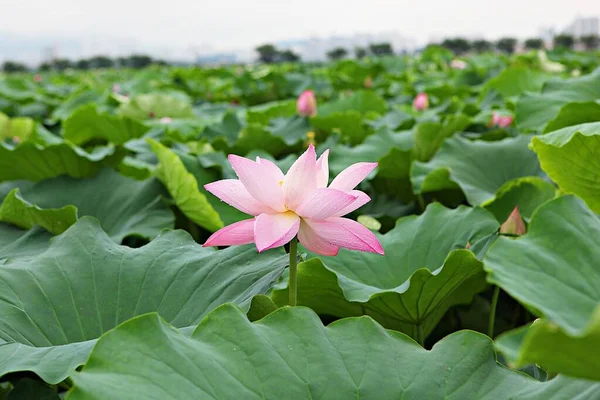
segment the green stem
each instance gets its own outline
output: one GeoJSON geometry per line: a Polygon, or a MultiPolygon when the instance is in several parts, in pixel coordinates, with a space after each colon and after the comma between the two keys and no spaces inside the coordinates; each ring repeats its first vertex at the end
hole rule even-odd
{"type": "Polygon", "coordinates": [[[289,298],[289,306],[297,306],[297,238],[295,238],[290,242],[289,251],[289,276],[288,280],[289,298]]]}
{"type": "Polygon", "coordinates": [[[491,302],[489,319],[488,330],[488,337],[493,338],[495,322],[495,319],[497,304],[499,296],[500,290],[499,286],[495,286],[491,302]]]}
{"type": "Polygon", "coordinates": [[[424,347],[424,341],[425,339],[423,330],[422,323],[421,323],[417,325],[417,340],[419,344],[423,347],[424,347]]]}

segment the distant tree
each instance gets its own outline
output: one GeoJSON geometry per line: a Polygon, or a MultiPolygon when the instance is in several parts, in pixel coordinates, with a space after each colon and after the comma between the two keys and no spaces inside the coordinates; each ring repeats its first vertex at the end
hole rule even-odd
{"type": "Polygon", "coordinates": [[[463,54],[467,52],[471,49],[471,45],[466,39],[462,38],[454,38],[450,39],[445,39],[441,45],[459,55],[463,54]]]}
{"type": "Polygon", "coordinates": [[[41,64],[40,63],[39,70],[44,71],[48,71],[52,69],[52,65],[48,62],[45,62],[41,64]]]}
{"type": "Polygon", "coordinates": [[[118,67],[127,67],[127,62],[128,62],[126,57],[119,57],[116,59],[116,63],[118,67]]]}
{"type": "Polygon", "coordinates": [[[264,63],[275,63],[278,59],[279,53],[275,46],[270,44],[266,44],[260,46],[255,49],[259,56],[259,60],[264,63]]]}
{"type": "Polygon", "coordinates": [[[496,43],[496,48],[500,51],[510,54],[514,53],[517,42],[518,41],[514,38],[507,37],[499,39],[496,43]]]}
{"type": "Polygon", "coordinates": [[[476,52],[481,53],[488,51],[489,51],[493,48],[493,44],[489,41],[481,39],[472,42],[471,45],[472,49],[476,52]]]}
{"type": "Polygon", "coordinates": [[[375,43],[369,44],[369,50],[373,55],[377,56],[392,55],[393,53],[393,49],[390,43],[384,42],[382,43],[375,43]]]}
{"type": "Polygon", "coordinates": [[[91,68],[109,68],[113,66],[114,64],[113,60],[107,56],[99,55],[100,56],[95,56],[89,59],[89,61],[91,68]]]}
{"type": "Polygon", "coordinates": [[[278,52],[278,60],[285,62],[295,62],[300,61],[301,57],[297,54],[290,50],[285,50],[281,52],[278,52]]]}
{"type": "Polygon", "coordinates": [[[152,64],[152,60],[153,61],[151,57],[146,55],[132,55],[127,58],[126,62],[126,66],[132,68],[137,69],[141,69],[146,67],[152,64]]]}
{"type": "Polygon", "coordinates": [[[72,65],[71,61],[67,59],[54,59],[51,63],[53,69],[60,71],[64,71],[66,69],[71,67],[72,65]]]}
{"type": "Polygon", "coordinates": [[[18,62],[10,61],[5,61],[2,66],[2,70],[7,73],[9,73],[24,72],[28,70],[27,66],[24,64],[18,62]]]}
{"type": "Polygon", "coordinates": [[[562,48],[571,49],[575,42],[573,36],[566,34],[560,34],[562,35],[555,36],[553,41],[555,49],[556,48],[562,48]]]}
{"type": "Polygon", "coordinates": [[[336,60],[341,59],[347,56],[348,52],[345,48],[341,47],[337,47],[327,52],[327,57],[331,60],[336,60]]]}
{"type": "Polygon", "coordinates": [[[354,52],[356,58],[361,59],[367,56],[367,51],[365,48],[361,47],[355,47],[354,52]]]}
{"type": "Polygon", "coordinates": [[[526,49],[532,50],[541,49],[544,47],[544,43],[542,39],[540,38],[530,38],[525,40],[524,44],[526,49]]]}
{"type": "Polygon", "coordinates": [[[81,70],[85,70],[90,69],[90,62],[86,59],[81,59],[77,61],[76,61],[74,65],[75,68],[81,70]]]}
{"type": "Polygon", "coordinates": [[[586,49],[587,50],[594,50],[598,48],[600,44],[600,38],[596,35],[586,35],[588,36],[583,36],[579,39],[586,49]]]}

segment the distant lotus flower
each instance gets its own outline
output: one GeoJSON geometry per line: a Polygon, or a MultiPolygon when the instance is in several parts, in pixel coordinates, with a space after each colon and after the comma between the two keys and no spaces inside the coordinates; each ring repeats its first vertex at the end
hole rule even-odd
{"type": "Polygon", "coordinates": [[[168,117],[162,117],[160,120],[160,122],[164,124],[168,124],[172,122],[172,118],[168,117]]]}
{"type": "Polygon", "coordinates": [[[501,225],[500,229],[500,233],[507,234],[518,235],[518,236],[522,235],[526,233],[526,228],[523,220],[519,211],[518,205],[516,206],[511,213],[507,220],[501,225]]]}
{"type": "Polygon", "coordinates": [[[509,115],[507,116],[501,116],[497,113],[493,111],[492,118],[490,124],[492,126],[503,128],[507,127],[511,125],[513,121],[513,117],[509,115]]]}
{"type": "Polygon", "coordinates": [[[450,64],[450,66],[452,69],[463,70],[467,67],[467,63],[465,61],[458,59],[453,59],[450,64]]]}
{"type": "Polygon", "coordinates": [[[21,142],[21,138],[17,136],[13,136],[12,139],[13,143],[17,144],[21,142]]]}
{"type": "Polygon", "coordinates": [[[121,89],[119,85],[118,84],[114,84],[112,87],[112,91],[115,93],[120,93],[121,89]]]}
{"type": "Polygon", "coordinates": [[[368,89],[372,88],[373,82],[371,76],[367,76],[365,79],[364,83],[364,87],[368,89]]]}
{"type": "Polygon", "coordinates": [[[429,102],[427,93],[421,92],[415,98],[413,102],[413,106],[416,110],[421,111],[426,110],[429,106],[429,102]]]}
{"type": "Polygon", "coordinates": [[[235,155],[229,155],[229,160],[239,179],[225,179],[205,185],[205,189],[235,208],[254,217],[230,225],[211,235],[203,246],[224,246],[254,243],[259,252],[285,245],[297,236],[299,241],[309,250],[317,254],[331,256],[336,255],[341,247],[354,250],[384,254],[383,248],[373,233],[358,222],[342,217],[369,202],[371,198],[363,192],[354,189],[378,164],[362,162],[351,165],[339,174],[329,186],[328,149],[317,161],[315,147],[311,144],[289,169],[286,175],[271,161],[258,157],[255,161],[235,155]]]}
{"type": "Polygon", "coordinates": [[[311,117],[317,115],[317,104],[315,96],[313,90],[306,90],[298,97],[297,104],[297,110],[298,114],[304,117],[311,117]]]}
{"type": "Polygon", "coordinates": [[[38,83],[42,81],[42,76],[39,74],[35,74],[33,77],[34,82],[38,83]]]}

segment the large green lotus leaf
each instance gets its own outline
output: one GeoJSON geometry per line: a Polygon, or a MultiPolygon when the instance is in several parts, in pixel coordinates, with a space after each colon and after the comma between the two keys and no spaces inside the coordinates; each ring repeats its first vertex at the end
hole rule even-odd
{"type": "MultiPolygon", "coordinates": [[[[374,134],[370,136],[360,145],[353,147],[345,145],[338,145],[332,148],[330,156],[329,165],[331,172],[336,175],[353,163],[362,162],[380,162],[385,159],[387,163],[390,167],[383,170],[383,176],[388,177],[407,177],[410,167],[411,153],[413,145],[413,133],[410,131],[406,131],[395,133],[388,129],[380,129],[374,134]],[[397,165],[401,158],[404,160],[405,168],[401,170],[391,165],[397,165]],[[404,157],[397,157],[401,152],[404,157]]],[[[385,162],[381,162],[384,166],[380,165],[378,172],[381,171],[382,167],[386,167],[385,162]]]]}
{"type": "Polygon", "coordinates": [[[26,201],[21,196],[18,188],[15,188],[5,197],[0,206],[0,222],[4,222],[12,224],[23,229],[31,229],[35,224],[54,234],[60,234],[77,221],[77,208],[71,205],[67,205],[61,208],[43,209],[26,201]]]}
{"type": "Polygon", "coordinates": [[[595,122],[568,127],[542,136],[534,137],[531,144],[533,149],[537,154],[542,168],[552,180],[558,184],[562,191],[575,194],[582,198],[595,212],[600,213],[600,156],[600,122],[595,122]]]}
{"type": "Polygon", "coordinates": [[[38,95],[38,89],[34,83],[24,77],[5,77],[0,82],[0,97],[2,97],[19,102],[35,99],[38,95]]]}
{"type": "Polygon", "coordinates": [[[106,101],[108,97],[108,94],[98,92],[94,90],[88,90],[79,92],[72,95],[57,107],[52,114],[52,119],[57,120],[66,120],[74,111],[80,107],[91,103],[96,104],[100,104],[106,101]]]}
{"type": "Polygon", "coordinates": [[[0,223],[0,264],[10,261],[15,258],[25,258],[34,256],[46,250],[49,244],[49,240],[53,235],[41,228],[37,227],[30,230],[23,230],[11,225],[0,223]]]}
{"type": "MultiPolygon", "coordinates": [[[[44,209],[56,209],[71,205],[77,208],[77,213],[80,217],[87,215],[97,218],[104,229],[115,242],[120,243],[126,236],[137,236],[149,239],[156,237],[164,228],[172,228],[174,224],[174,215],[162,197],[166,194],[162,185],[155,179],[143,181],[139,181],[123,176],[111,169],[104,169],[94,176],[84,179],[76,179],[64,176],[39,182],[33,185],[22,182],[15,183],[20,189],[22,199],[44,209]]],[[[16,217],[24,218],[24,214],[16,217]]],[[[64,223],[73,221],[69,219],[64,223]]]]}
{"type": "Polygon", "coordinates": [[[86,106],[81,107],[71,114],[63,123],[63,137],[67,140],[77,145],[82,145],[93,139],[101,139],[117,145],[125,143],[129,140],[141,137],[149,128],[132,119],[106,114],[100,114],[97,109],[95,104],[91,104],[86,106]]]}
{"type": "Polygon", "coordinates": [[[326,132],[327,134],[338,133],[344,140],[354,145],[361,143],[369,134],[369,130],[366,129],[364,116],[360,112],[353,110],[349,110],[331,113],[327,115],[318,115],[310,119],[311,126],[316,130],[326,132]]]}
{"type": "Polygon", "coordinates": [[[35,132],[35,121],[30,118],[19,117],[17,118],[10,118],[3,113],[0,112],[0,140],[17,138],[21,141],[25,141],[35,132]]]}
{"type": "Polygon", "coordinates": [[[576,102],[597,101],[600,96],[600,67],[593,72],[584,76],[566,79],[557,79],[546,82],[541,94],[528,94],[519,99],[516,106],[516,121],[518,129],[524,131],[528,130],[543,131],[547,124],[556,117],[564,106],[571,102],[576,102]]]}
{"type": "Polygon", "coordinates": [[[212,143],[216,140],[224,140],[229,147],[233,147],[237,141],[240,132],[244,125],[243,121],[234,110],[228,110],[223,116],[220,122],[207,126],[202,133],[202,137],[209,139],[212,143]]]}
{"type": "Polygon", "coordinates": [[[281,249],[258,255],[254,246],[237,246],[221,251],[203,247],[193,241],[186,231],[165,231],[146,246],[136,249],[116,244],[102,230],[97,220],[85,216],[63,234],[53,239],[47,251],[27,261],[18,260],[0,267],[0,313],[3,317],[0,323],[0,338],[8,343],[0,345],[0,375],[18,371],[32,371],[49,383],[58,383],[70,374],[75,366],[83,362],[95,339],[122,322],[135,316],[154,311],[178,328],[195,325],[211,310],[226,302],[233,302],[248,308],[252,297],[267,291],[279,277],[287,264],[287,257],[281,249]]]}
{"type": "Polygon", "coordinates": [[[288,147],[286,143],[281,136],[274,135],[267,127],[269,126],[252,123],[242,129],[233,152],[240,154],[246,154],[254,150],[263,150],[274,156],[280,156],[288,147]]]}
{"type": "Polygon", "coordinates": [[[247,113],[247,122],[250,124],[256,124],[264,126],[268,126],[272,119],[277,118],[285,118],[290,117],[296,114],[296,100],[286,100],[284,101],[279,101],[271,102],[248,108],[247,113]]]}
{"type": "Polygon", "coordinates": [[[564,196],[548,202],[538,209],[533,217],[526,235],[518,239],[501,238],[489,248],[484,261],[489,281],[501,287],[513,297],[543,317],[541,325],[534,324],[524,339],[522,360],[532,360],[554,371],[563,372],[582,377],[600,378],[597,367],[600,344],[600,325],[598,321],[598,310],[600,306],[600,266],[597,262],[600,258],[600,220],[581,200],[573,196],[564,196]],[[547,348],[565,349],[545,356],[538,354],[541,344],[531,344],[537,340],[555,344],[547,348]]]}
{"type": "MultiPolygon", "coordinates": [[[[197,182],[199,190],[206,198],[219,215],[224,224],[227,225],[246,219],[251,218],[249,215],[245,214],[224,202],[204,189],[204,185],[224,178],[217,171],[208,168],[203,165],[201,158],[179,152],[175,152],[180,158],[186,170],[193,175],[197,182]]],[[[229,163],[222,153],[217,154],[223,157],[223,161],[230,170],[231,168],[229,163]]],[[[232,176],[230,176],[231,179],[238,179],[234,171],[232,176]]],[[[252,159],[256,158],[248,156],[252,159]]]]}
{"type": "Polygon", "coordinates": [[[184,99],[166,94],[158,93],[152,93],[150,94],[141,94],[132,98],[130,102],[121,105],[118,111],[120,115],[138,120],[154,119],[166,117],[173,118],[190,118],[194,116],[192,108],[184,99]]]}
{"type": "Polygon", "coordinates": [[[372,111],[381,114],[385,114],[388,108],[387,104],[384,99],[372,91],[360,90],[342,98],[341,99],[318,105],[318,115],[326,116],[335,113],[351,110],[357,111],[362,114],[372,111]]]}
{"type": "Polygon", "coordinates": [[[67,175],[80,178],[95,174],[105,165],[117,165],[124,155],[113,146],[106,146],[96,147],[90,153],[71,144],[63,142],[42,146],[27,142],[13,148],[0,142],[0,181],[27,179],[31,181],[38,181],[62,175],[67,175]]]}
{"type": "Polygon", "coordinates": [[[237,398],[250,399],[450,399],[506,400],[511,399],[572,399],[584,392],[591,398],[600,396],[600,384],[561,377],[546,383],[539,382],[521,373],[508,370],[497,363],[492,343],[486,336],[470,331],[462,331],[452,334],[436,344],[431,351],[425,350],[404,335],[384,329],[368,317],[344,319],[325,327],[312,310],[302,307],[279,309],[253,324],[238,307],[227,304],[215,310],[202,321],[191,337],[183,336],[155,314],[138,317],[118,327],[101,338],[82,371],[73,374],[74,388],[69,396],[69,400],[158,398],[165,399],[237,398]]]}
{"type": "Polygon", "coordinates": [[[497,191],[508,182],[514,179],[531,176],[543,177],[544,174],[540,167],[536,156],[528,147],[531,136],[522,135],[517,137],[494,142],[480,141],[472,141],[456,136],[450,138],[445,141],[435,156],[428,163],[414,162],[411,171],[411,179],[414,192],[418,194],[456,187],[456,185],[461,188],[470,204],[475,205],[484,205],[494,200],[497,191]]]}
{"type": "Polygon", "coordinates": [[[550,121],[544,130],[545,133],[554,131],[566,127],[591,122],[595,122],[600,121],[600,104],[596,102],[573,102],[565,105],[554,119],[550,121]]]}
{"type": "Polygon", "coordinates": [[[525,67],[512,67],[504,70],[498,75],[487,82],[485,86],[486,89],[494,89],[503,96],[506,97],[518,96],[527,92],[539,92],[542,88],[545,82],[551,78],[551,75],[525,67]]]}
{"type": "Polygon", "coordinates": [[[307,119],[299,116],[294,116],[287,118],[276,118],[272,120],[268,130],[275,136],[282,138],[287,146],[292,146],[307,140],[307,133],[311,130],[307,119]]]}
{"type": "Polygon", "coordinates": [[[176,204],[185,216],[195,223],[211,231],[215,231],[225,226],[218,213],[208,201],[204,193],[200,192],[196,178],[188,171],[178,155],[167,147],[152,139],[146,140],[158,158],[160,163],[155,172],[158,178],[166,187],[173,198],[176,204]]]}
{"type": "Polygon", "coordinates": [[[511,366],[520,367],[535,363],[543,366],[548,371],[559,371],[563,374],[586,379],[600,380],[600,353],[599,349],[600,337],[600,307],[598,307],[592,318],[591,322],[583,335],[575,337],[568,335],[555,324],[545,319],[538,319],[530,326],[517,329],[500,335],[496,340],[496,346],[507,358],[511,366]],[[549,351],[549,349],[561,349],[558,351],[549,351]]]}
{"type": "MultiPolygon", "coordinates": [[[[474,294],[486,287],[482,265],[472,252],[465,249],[467,243],[473,243],[493,234],[500,226],[492,215],[482,209],[462,207],[452,210],[435,203],[428,206],[424,214],[400,219],[394,229],[383,235],[378,236],[386,253],[384,257],[375,254],[344,250],[334,257],[321,257],[299,264],[298,303],[314,308],[318,313],[341,317],[368,314],[387,327],[400,330],[416,338],[419,325],[425,336],[433,329],[441,317],[452,305],[469,302],[474,294]]],[[[279,304],[287,304],[287,289],[275,291],[273,295],[274,301],[279,304]]]]}
{"type": "Polygon", "coordinates": [[[517,205],[521,216],[527,220],[531,217],[538,207],[547,201],[555,197],[557,193],[557,189],[554,184],[540,177],[525,177],[512,180],[503,185],[497,192],[493,201],[487,203],[484,207],[496,217],[498,221],[503,222],[507,219],[517,205]]]}
{"type": "Polygon", "coordinates": [[[451,115],[443,124],[435,122],[423,122],[416,125],[414,129],[414,158],[421,162],[429,161],[438,149],[445,139],[457,132],[461,132],[471,124],[471,119],[463,114],[451,115]]]}

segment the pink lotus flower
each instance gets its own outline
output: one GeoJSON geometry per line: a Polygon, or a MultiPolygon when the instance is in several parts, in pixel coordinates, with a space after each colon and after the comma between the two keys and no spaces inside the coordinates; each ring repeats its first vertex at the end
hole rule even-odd
{"type": "Polygon", "coordinates": [[[453,59],[450,64],[450,67],[453,69],[459,70],[463,70],[467,67],[467,63],[465,61],[458,59],[453,59]]]}
{"type": "Polygon", "coordinates": [[[358,222],[342,217],[370,201],[370,197],[363,192],[354,189],[378,164],[362,162],[354,164],[344,170],[327,186],[329,177],[327,149],[317,161],[314,145],[310,145],[307,151],[300,156],[285,175],[273,162],[257,157],[256,162],[236,155],[229,155],[229,160],[239,179],[225,179],[205,185],[205,189],[233,207],[254,217],[230,225],[214,233],[203,246],[223,246],[255,243],[259,252],[285,245],[298,235],[298,240],[309,250],[317,254],[331,256],[337,254],[340,247],[384,255],[384,250],[374,234],[358,222]]]}
{"type": "Polygon", "coordinates": [[[413,102],[413,106],[416,110],[421,111],[426,110],[429,106],[429,102],[427,93],[421,92],[415,98],[413,102]]]}
{"type": "Polygon", "coordinates": [[[38,83],[42,81],[42,76],[39,74],[35,74],[33,77],[34,82],[38,83]]]}
{"type": "Polygon", "coordinates": [[[306,90],[298,97],[297,104],[297,111],[300,116],[307,117],[314,117],[317,113],[317,104],[315,96],[313,90],[306,90]]]}
{"type": "Polygon", "coordinates": [[[164,124],[168,124],[172,122],[172,118],[168,117],[162,117],[160,120],[160,122],[164,124]]]}
{"type": "Polygon", "coordinates": [[[516,235],[520,236],[526,233],[526,228],[523,220],[519,211],[518,205],[516,206],[511,213],[507,220],[501,225],[500,229],[500,233],[516,235]]]}
{"type": "Polygon", "coordinates": [[[116,93],[120,93],[121,89],[119,85],[117,84],[113,84],[112,89],[113,92],[116,93]]]}
{"type": "Polygon", "coordinates": [[[371,76],[367,76],[364,81],[364,87],[368,89],[372,88],[373,82],[371,76]]]}
{"type": "Polygon", "coordinates": [[[507,127],[511,125],[513,121],[513,117],[509,115],[507,116],[500,116],[497,112],[493,112],[492,118],[490,124],[492,126],[496,126],[502,128],[503,128],[507,127]]]}

